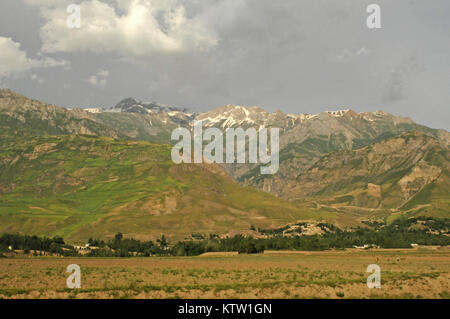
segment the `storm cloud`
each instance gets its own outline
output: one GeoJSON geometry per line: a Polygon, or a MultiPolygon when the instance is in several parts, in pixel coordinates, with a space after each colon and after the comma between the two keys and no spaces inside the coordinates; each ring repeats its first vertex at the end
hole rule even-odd
{"type": "Polygon", "coordinates": [[[316,113],[326,110],[351,108],[358,112],[381,110],[410,117],[419,123],[438,128],[450,129],[450,67],[448,61],[450,54],[450,2],[443,0],[430,2],[417,0],[375,1],[381,6],[382,29],[368,29],[366,7],[374,1],[347,0],[337,1],[313,0],[109,0],[2,0],[0,4],[0,48],[0,73],[0,84],[33,98],[68,107],[109,107],[128,96],[184,106],[196,110],[207,110],[227,104],[260,106],[270,111],[279,109],[287,113],[316,113]],[[74,3],[81,7],[81,29],[67,28],[67,6],[74,3]]]}

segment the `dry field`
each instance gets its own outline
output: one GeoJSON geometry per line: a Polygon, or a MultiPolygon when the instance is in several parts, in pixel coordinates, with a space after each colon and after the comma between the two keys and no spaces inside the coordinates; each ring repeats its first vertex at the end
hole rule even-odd
{"type": "Polygon", "coordinates": [[[0,259],[0,298],[445,298],[450,299],[450,249],[380,250],[367,251],[355,250],[319,252],[269,252],[259,255],[243,255],[214,253],[196,257],[159,257],[123,259],[115,258],[67,258],[45,257],[15,258],[0,259]],[[78,264],[82,268],[81,289],[70,290],[65,287],[68,275],[65,271],[68,264],[78,264]],[[376,263],[381,267],[382,288],[378,289],[369,289],[366,284],[366,280],[369,275],[366,271],[367,265],[376,263]]]}

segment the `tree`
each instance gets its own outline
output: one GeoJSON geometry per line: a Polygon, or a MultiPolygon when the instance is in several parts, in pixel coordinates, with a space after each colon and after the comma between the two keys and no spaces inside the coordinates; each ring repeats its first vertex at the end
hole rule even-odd
{"type": "Polygon", "coordinates": [[[166,239],[164,235],[162,235],[160,241],[159,239],[160,245],[160,247],[164,249],[165,248],[168,246],[166,239]]]}
{"type": "Polygon", "coordinates": [[[120,242],[122,240],[123,236],[124,235],[120,232],[118,232],[115,236],[115,240],[120,242]]]}

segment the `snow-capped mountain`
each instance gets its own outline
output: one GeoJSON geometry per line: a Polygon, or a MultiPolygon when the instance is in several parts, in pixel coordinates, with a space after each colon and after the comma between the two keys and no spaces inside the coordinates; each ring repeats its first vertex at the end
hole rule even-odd
{"type": "Polygon", "coordinates": [[[132,98],[125,99],[112,108],[105,110],[100,108],[84,109],[76,108],[69,110],[28,99],[9,90],[0,90],[0,124],[17,123],[27,123],[35,130],[43,130],[52,134],[82,134],[106,136],[121,139],[142,140],[165,144],[175,143],[171,139],[172,131],[179,126],[191,129],[194,120],[202,120],[205,127],[216,127],[223,130],[230,127],[254,128],[275,127],[280,129],[280,145],[279,149],[280,167],[276,175],[270,176],[261,176],[258,165],[235,164],[224,165],[229,174],[244,184],[255,186],[266,191],[279,195],[285,194],[284,186],[287,181],[294,180],[324,156],[332,152],[348,151],[360,149],[366,146],[409,131],[423,132],[437,139],[443,148],[450,148],[450,133],[445,130],[436,130],[414,123],[411,119],[393,115],[383,111],[357,113],[345,108],[335,111],[325,111],[318,114],[286,114],[280,111],[268,112],[261,108],[227,105],[217,109],[201,113],[188,113],[185,109],[174,106],[142,102],[132,98]]]}
{"type": "Polygon", "coordinates": [[[162,104],[155,102],[145,102],[138,100],[134,98],[126,98],[121,101],[111,109],[111,111],[122,112],[136,113],[143,114],[153,113],[172,112],[183,112],[183,113],[187,112],[187,109],[178,106],[172,105],[162,104]]]}
{"type": "Polygon", "coordinates": [[[358,113],[350,109],[343,109],[332,111],[326,111],[316,114],[286,114],[278,110],[271,113],[257,106],[252,106],[226,105],[209,111],[198,113],[189,112],[187,108],[174,105],[164,104],[153,102],[144,102],[134,98],[126,98],[110,109],[102,109],[98,108],[85,110],[91,113],[113,112],[143,114],[144,115],[158,115],[157,118],[165,118],[164,122],[167,124],[167,118],[171,120],[176,124],[180,124],[185,125],[194,120],[201,121],[205,127],[217,127],[223,129],[230,127],[253,127],[257,128],[266,127],[278,127],[284,130],[313,121],[318,122],[338,120],[341,118],[349,118],[362,119],[368,122],[375,122],[388,119],[393,120],[397,123],[413,123],[409,118],[395,117],[388,113],[382,111],[358,113]]]}
{"type": "Polygon", "coordinates": [[[242,128],[253,127],[258,128],[274,126],[283,127],[288,127],[295,124],[295,118],[278,111],[270,113],[259,107],[249,107],[228,105],[211,111],[201,113],[196,116],[196,120],[202,120],[205,127],[216,127],[224,129],[231,127],[244,127],[242,128]]]}

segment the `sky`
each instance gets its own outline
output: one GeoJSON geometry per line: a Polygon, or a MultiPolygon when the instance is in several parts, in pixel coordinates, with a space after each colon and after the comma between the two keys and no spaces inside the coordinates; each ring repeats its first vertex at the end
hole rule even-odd
{"type": "Polygon", "coordinates": [[[284,0],[280,1],[266,0],[1,0],[0,5],[0,87],[12,89],[28,97],[66,107],[112,107],[125,97],[178,105],[197,111],[205,111],[229,104],[262,107],[269,111],[281,110],[286,113],[317,113],[328,110],[351,109],[360,112],[381,110],[411,118],[417,122],[435,128],[450,129],[450,0],[284,0]],[[366,22],[369,14],[365,9],[374,2],[381,8],[381,29],[368,29],[366,22]],[[73,11],[67,11],[72,3],[80,6],[80,28],[69,27],[73,11]]]}

